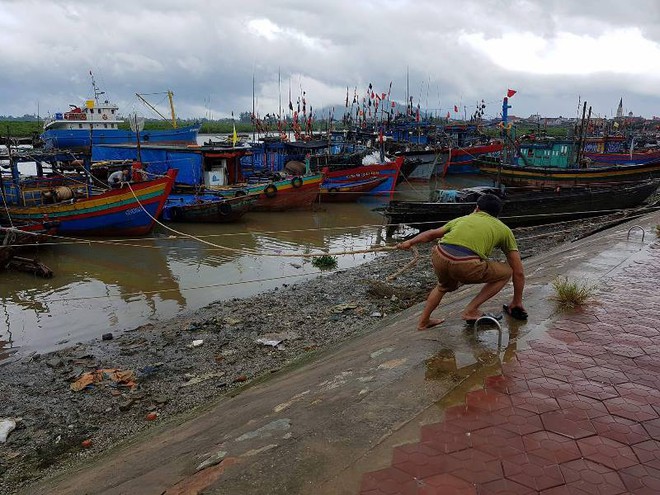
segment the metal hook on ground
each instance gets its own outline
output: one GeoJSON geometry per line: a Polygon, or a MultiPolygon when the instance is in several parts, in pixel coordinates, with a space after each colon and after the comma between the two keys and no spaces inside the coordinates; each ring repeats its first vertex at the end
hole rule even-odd
{"type": "Polygon", "coordinates": [[[644,241],[645,233],[645,229],[640,225],[632,225],[628,231],[627,238],[627,240],[629,240],[631,231],[634,229],[641,229],[642,233],[642,244],[644,241]]]}
{"type": "Polygon", "coordinates": [[[498,330],[498,340],[497,344],[498,354],[500,353],[502,349],[503,331],[502,327],[499,321],[495,317],[487,315],[483,315],[477,319],[474,323],[473,328],[473,332],[475,336],[477,332],[479,323],[482,322],[486,322],[491,323],[496,325],[498,330]]]}

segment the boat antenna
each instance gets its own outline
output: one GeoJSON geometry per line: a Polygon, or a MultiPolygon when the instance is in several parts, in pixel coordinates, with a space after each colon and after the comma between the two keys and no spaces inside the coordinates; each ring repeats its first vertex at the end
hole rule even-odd
{"type": "Polygon", "coordinates": [[[282,116],[282,105],[281,84],[281,69],[282,68],[278,67],[278,85],[279,101],[278,116],[278,120],[280,120],[281,122],[282,116]]]}
{"type": "Polygon", "coordinates": [[[100,91],[97,85],[96,84],[92,71],[90,70],[89,72],[91,79],[94,95],[94,99],[97,105],[99,104],[99,96],[100,96],[106,93],[104,91],[100,91]]]}
{"type": "MultiPolygon", "coordinates": [[[[407,107],[410,103],[409,100],[409,66],[407,66],[406,79],[406,103],[407,107]]],[[[407,110],[407,115],[408,117],[409,113],[407,110]]]]}

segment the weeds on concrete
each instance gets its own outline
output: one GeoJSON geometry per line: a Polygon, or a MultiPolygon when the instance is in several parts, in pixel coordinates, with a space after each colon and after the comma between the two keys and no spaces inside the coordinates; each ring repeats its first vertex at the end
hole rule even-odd
{"type": "Polygon", "coordinates": [[[596,287],[595,285],[574,281],[571,280],[567,277],[557,277],[552,283],[555,293],[555,299],[560,309],[572,309],[583,305],[595,293],[596,287]]]}

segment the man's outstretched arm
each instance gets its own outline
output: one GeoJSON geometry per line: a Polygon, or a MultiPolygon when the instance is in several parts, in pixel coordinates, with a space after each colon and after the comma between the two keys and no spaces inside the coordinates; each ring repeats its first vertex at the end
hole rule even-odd
{"type": "Polygon", "coordinates": [[[413,238],[400,243],[395,246],[399,249],[408,249],[416,244],[430,242],[436,239],[440,238],[446,234],[447,230],[444,226],[439,228],[422,232],[413,238]]]}

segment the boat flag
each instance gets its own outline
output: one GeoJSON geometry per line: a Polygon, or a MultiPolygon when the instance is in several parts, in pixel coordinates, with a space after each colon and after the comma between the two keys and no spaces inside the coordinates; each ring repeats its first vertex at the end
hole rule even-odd
{"type": "Polygon", "coordinates": [[[236,131],[235,125],[234,123],[233,128],[232,143],[232,147],[235,147],[238,140],[237,132],[236,131]]]}
{"type": "Polygon", "coordinates": [[[517,93],[517,91],[512,89],[508,89],[507,92],[507,97],[509,98],[513,96],[517,93]]]}
{"type": "Polygon", "coordinates": [[[458,106],[456,105],[454,105],[454,113],[457,113],[458,111],[458,106]]]}

